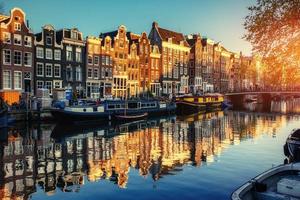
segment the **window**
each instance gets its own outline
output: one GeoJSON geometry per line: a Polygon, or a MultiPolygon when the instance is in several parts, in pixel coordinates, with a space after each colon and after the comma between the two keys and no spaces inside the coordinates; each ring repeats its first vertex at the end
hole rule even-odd
{"type": "Polygon", "coordinates": [[[54,66],[54,77],[60,77],[61,75],[61,66],[56,64],[54,66]]]}
{"type": "Polygon", "coordinates": [[[99,77],[99,70],[98,69],[94,69],[94,79],[98,79],[99,77]]]}
{"type": "Polygon", "coordinates": [[[67,61],[72,61],[73,57],[72,59],[72,47],[71,46],[67,46],[66,51],[66,55],[67,61]]]}
{"type": "Polygon", "coordinates": [[[81,69],[80,67],[76,67],[76,81],[81,81],[82,80],[81,69]]]}
{"type": "Polygon", "coordinates": [[[45,84],[45,88],[49,90],[49,94],[52,94],[52,81],[46,81],[45,84]]]}
{"type": "Polygon", "coordinates": [[[82,59],[80,58],[82,57],[81,54],[81,48],[76,48],[76,62],[81,62],[82,59]]]}
{"type": "Polygon", "coordinates": [[[44,76],[44,67],[43,63],[37,63],[36,68],[36,72],[37,76],[41,77],[44,76]]]}
{"type": "Polygon", "coordinates": [[[31,80],[31,72],[24,72],[24,77],[23,75],[24,79],[29,80],[31,80]]]}
{"type": "Polygon", "coordinates": [[[4,49],[3,52],[3,64],[11,64],[11,51],[7,49],[4,49]]]}
{"type": "Polygon", "coordinates": [[[88,58],[88,64],[91,65],[93,64],[93,60],[92,56],[89,55],[88,58]]]}
{"type": "Polygon", "coordinates": [[[40,47],[37,47],[36,50],[36,55],[37,53],[36,57],[39,58],[44,58],[44,49],[40,47]]]}
{"type": "Polygon", "coordinates": [[[5,43],[10,44],[11,42],[11,34],[7,32],[3,32],[3,43],[5,43]]]}
{"type": "Polygon", "coordinates": [[[21,24],[19,23],[14,23],[14,30],[21,31],[21,24]]]}
{"type": "Polygon", "coordinates": [[[77,41],[77,37],[78,33],[74,31],[71,32],[71,37],[72,39],[76,39],[77,41]]]}
{"type": "Polygon", "coordinates": [[[61,60],[61,50],[54,50],[54,59],[57,60],[61,60]]]}
{"type": "Polygon", "coordinates": [[[32,53],[28,52],[24,52],[24,65],[26,66],[30,66],[31,68],[32,64],[32,53]]]}
{"type": "Polygon", "coordinates": [[[52,49],[46,49],[46,59],[52,59],[53,57],[53,56],[52,53],[53,55],[52,49]]]}
{"type": "Polygon", "coordinates": [[[109,57],[107,56],[105,57],[106,63],[104,64],[109,65],[109,57]]]}
{"type": "Polygon", "coordinates": [[[7,70],[4,70],[3,73],[3,89],[11,89],[11,71],[7,70]]]}
{"type": "Polygon", "coordinates": [[[68,66],[66,70],[66,77],[67,81],[72,81],[72,67],[70,66],[68,66]]]}
{"type": "Polygon", "coordinates": [[[44,82],[42,81],[37,81],[37,88],[40,89],[44,87],[44,82]]]}
{"type": "Polygon", "coordinates": [[[62,88],[62,82],[60,81],[53,81],[54,85],[54,88],[62,88]]]}
{"type": "Polygon", "coordinates": [[[22,89],[22,72],[18,71],[15,71],[14,74],[14,89],[22,89]]]}
{"type": "Polygon", "coordinates": [[[45,67],[45,73],[46,77],[52,77],[52,65],[50,64],[46,64],[45,67]]]}
{"type": "Polygon", "coordinates": [[[102,64],[103,65],[105,65],[105,56],[103,55],[101,56],[102,64]]]}
{"type": "Polygon", "coordinates": [[[52,37],[50,36],[46,36],[46,44],[50,46],[52,45],[52,37]]]}
{"type": "Polygon", "coordinates": [[[21,45],[22,43],[22,36],[18,34],[14,34],[14,44],[17,45],[21,45]]]}
{"type": "Polygon", "coordinates": [[[94,63],[95,65],[99,65],[99,57],[98,56],[94,56],[94,63]]]}
{"type": "Polygon", "coordinates": [[[17,65],[21,65],[22,61],[22,52],[20,51],[14,51],[14,64],[17,65]]]}
{"type": "Polygon", "coordinates": [[[101,76],[100,74],[101,78],[104,78],[105,74],[105,70],[103,66],[101,69],[101,76]]]}
{"type": "Polygon", "coordinates": [[[29,36],[25,36],[24,39],[24,45],[30,47],[32,46],[32,38],[29,36]]]}
{"type": "Polygon", "coordinates": [[[88,68],[88,74],[87,72],[88,78],[92,78],[92,70],[93,72],[92,68],[88,68]]]}

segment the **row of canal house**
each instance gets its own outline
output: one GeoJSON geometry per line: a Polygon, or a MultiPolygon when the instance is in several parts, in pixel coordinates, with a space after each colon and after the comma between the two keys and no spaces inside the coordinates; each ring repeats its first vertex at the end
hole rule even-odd
{"type": "Polygon", "coordinates": [[[116,30],[105,33],[101,33],[97,36],[90,36],[84,37],[82,32],[75,28],[65,28],[57,30],[51,25],[43,26],[41,32],[34,34],[25,18],[25,14],[20,8],[15,8],[10,11],[10,16],[0,15],[1,48],[0,93],[1,97],[9,103],[18,102],[20,95],[27,92],[34,95],[39,88],[48,88],[51,95],[54,89],[72,89],[78,96],[95,99],[109,95],[117,97],[132,97],[151,94],[157,96],[175,94],[210,92],[225,92],[239,89],[243,83],[239,71],[241,63],[242,55],[230,52],[220,44],[196,34],[184,36],[183,34],[162,28],[154,21],[148,36],[145,32],[138,34],[127,31],[126,27],[122,25],[116,30]]]}

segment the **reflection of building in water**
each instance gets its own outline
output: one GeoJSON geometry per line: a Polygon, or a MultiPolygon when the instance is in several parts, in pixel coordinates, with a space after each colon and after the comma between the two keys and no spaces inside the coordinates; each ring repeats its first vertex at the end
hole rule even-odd
{"type": "Polygon", "coordinates": [[[175,174],[182,170],[183,164],[190,163],[197,166],[216,161],[223,151],[230,145],[239,144],[241,140],[257,138],[262,134],[272,134],[286,122],[286,117],[282,116],[252,114],[240,112],[229,112],[225,113],[218,111],[210,113],[190,116],[183,120],[155,120],[140,124],[133,129],[126,126],[118,126],[117,130],[121,130],[124,134],[107,137],[108,130],[104,129],[91,131],[57,140],[50,138],[52,127],[46,125],[25,129],[14,129],[9,131],[7,140],[1,143],[0,147],[0,195],[0,199],[28,199],[29,195],[35,192],[37,184],[48,195],[54,194],[57,189],[67,192],[79,191],[84,182],[84,175],[90,183],[102,179],[116,184],[123,189],[130,180],[129,171],[136,169],[142,177],[149,177],[156,181],[161,177],[170,174],[175,174]]]}

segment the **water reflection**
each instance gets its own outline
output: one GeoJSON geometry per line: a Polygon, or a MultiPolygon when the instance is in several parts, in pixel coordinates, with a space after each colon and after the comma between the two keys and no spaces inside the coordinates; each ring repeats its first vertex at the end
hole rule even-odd
{"type": "Polygon", "coordinates": [[[268,112],[286,114],[299,114],[300,112],[300,98],[290,98],[283,100],[284,99],[272,100],[269,105],[257,102],[246,103],[243,105],[243,109],[245,109],[249,111],[264,112],[268,112]]]}
{"type": "Polygon", "coordinates": [[[1,194],[0,199],[26,199],[40,188],[49,196],[59,190],[63,192],[78,192],[85,181],[92,182],[101,180],[114,183],[121,188],[125,188],[130,180],[129,170],[138,170],[140,177],[150,177],[155,181],[159,181],[162,177],[181,172],[186,164],[196,166],[206,165],[218,160],[218,156],[231,145],[240,144],[241,141],[258,137],[262,134],[269,134],[276,138],[276,130],[286,124],[290,117],[280,115],[260,114],[241,112],[226,112],[218,111],[210,113],[193,115],[183,118],[156,119],[129,124],[107,127],[83,127],[79,128],[59,127],[49,124],[33,125],[21,125],[7,130],[6,138],[2,136],[0,147],[0,180],[1,194]]]}

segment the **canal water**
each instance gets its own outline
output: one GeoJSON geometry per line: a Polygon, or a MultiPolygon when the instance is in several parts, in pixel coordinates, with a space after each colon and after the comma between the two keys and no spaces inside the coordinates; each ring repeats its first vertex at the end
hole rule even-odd
{"type": "Polygon", "coordinates": [[[257,104],[246,104],[244,111],[217,111],[187,116],[173,116],[166,118],[159,118],[127,124],[78,127],[65,125],[45,124],[18,124],[13,127],[1,130],[0,155],[0,199],[86,199],[222,199],[229,199],[233,190],[261,172],[284,162],[283,147],[286,138],[291,130],[300,127],[300,99],[292,99],[284,102],[272,102],[270,110],[266,112],[257,104]]]}

